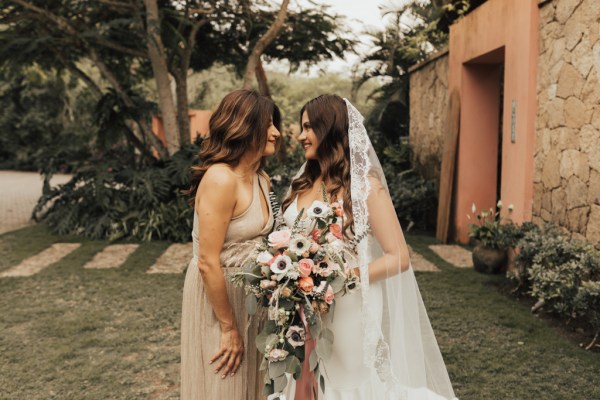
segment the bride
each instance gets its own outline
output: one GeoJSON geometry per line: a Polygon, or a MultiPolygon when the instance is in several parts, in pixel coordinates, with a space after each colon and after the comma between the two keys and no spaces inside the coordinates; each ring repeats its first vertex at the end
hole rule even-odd
{"type": "MultiPolygon", "coordinates": [[[[289,193],[282,205],[283,221],[288,227],[293,225],[301,210],[308,210],[314,201],[323,201],[323,185],[331,199],[343,206],[342,227],[344,240],[355,247],[357,255],[352,266],[361,279],[360,290],[336,299],[333,317],[325,316],[323,323],[334,332],[335,339],[331,357],[320,360],[320,369],[325,384],[317,389],[319,400],[433,400],[454,399],[454,393],[441,355],[424,307],[410,262],[406,243],[393,206],[382,169],[365,129],[362,116],[350,102],[335,95],[322,95],[309,101],[301,110],[301,132],[299,139],[305,151],[306,162],[293,180],[289,193]]],[[[310,400],[317,383],[305,364],[300,382],[292,381],[280,396],[288,400],[310,400]]],[[[301,217],[301,229],[310,229],[307,219],[303,226],[301,217]]],[[[315,347],[306,344],[307,353],[315,347]]]]}

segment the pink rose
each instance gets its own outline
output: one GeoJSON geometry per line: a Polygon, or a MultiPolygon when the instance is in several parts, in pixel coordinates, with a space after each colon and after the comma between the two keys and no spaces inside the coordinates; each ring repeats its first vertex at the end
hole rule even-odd
{"type": "Polygon", "coordinates": [[[324,296],[324,300],[325,300],[327,304],[332,304],[334,299],[334,294],[332,289],[329,286],[324,296]]]}
{"type": "Polygon", "coordinates": [[[275,281],[269,280],[261,280],[260,283],[260,287],[263,289],[271,289],[275,288],[277,284],[275,281]]]}
{"type": "Polygon", "coordinates": [[[342,228],[337,224],[332,224],[330,227],[330,233],[334,235],[337,239],[341,239],[342,237],[342,228]]]}
{"type": "Polygon", "coordinates": [[[298,263],[298,267],[300,274],[301,277],[308,277],[312,271],[314,264],[313,260],[304,258],[306,259],[301,259],[298,263]]]}
{"type": "Polygon", "coordinates": [[[310,277],[301,277],[298,284],[300,288],[300,289],[306,293],[310,293],[313,289],[314,287],[314,283],[312,278],[310,277]]]}
{"type": "Polygon", "coordinates": [[[315,242],[318,242],[320,238],[322,233],[318,229],[314,229],[311,233],[310,235],[315,242]]]}
{"type": "Polygon", "coordinates": [[[269,245],[275,249],[280,249],[288,246],[290,242],[291,236],[291,230],[286,229],[278,231],[272,232],[268,237],[269,245]]]}
{"type": "Polygon", "coordinates": [[[343,216],[344,212],[342,205],[339,202],[335,202],[331,204],[332,208],[333,208],[336,215],[336,216],[341,217],[343,216]]]}

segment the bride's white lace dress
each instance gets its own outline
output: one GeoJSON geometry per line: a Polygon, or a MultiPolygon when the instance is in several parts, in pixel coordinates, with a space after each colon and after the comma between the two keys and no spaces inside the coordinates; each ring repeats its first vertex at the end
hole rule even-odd
{"type": "MultiPolygon", "coordinates": [[[[334,340],[331,358],[320,361],[320,368],[325,380],[325,393],[319,393],[319,400],[447,400],[426,388],[410,388],[403,386],[398,386],[391,390],[389,386],[383,385],[375,372],[366,366],[363,351],[363,332],[361,315],[362,301],[360,289],[350,294],[336,298],[334,314],[324,316],[323,325],[334,332],[334,340]]],[[[371,310],[377,310],[372,322],[381,325],[384,306],[381,281],[369,284],[368,300],[371,310]]],[[[299,213],[296,198],[283,214],[283,220],[288,227],[292,227],[299,213]]],[[[285,393],[287,400],[294,400],[295,382],[291,381],[285,393]]],[[[311,228],[306,220],[301,220],[298,226],[308,235],[311,228]]]]}

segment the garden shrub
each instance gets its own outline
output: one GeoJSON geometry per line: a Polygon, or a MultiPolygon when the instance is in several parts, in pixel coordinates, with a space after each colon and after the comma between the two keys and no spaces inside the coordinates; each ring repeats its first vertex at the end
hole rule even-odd
{"type": "Polygon", "coordinates": [[[425,179],[419,176],[411,170],[402,173],[388,176],[388,182],[390,194],[398,217],[405,229],[410,230],[413,226],[421,230],[427,230],[432,229],[435,225],[437,210],[437,191],[435,182],[425,179]]]}
{"type": "Polygon", "coordinates": [[[537,300],[542,302],[547,309],[562,317],[582,320],[595,331],[600,330],[600,253],[590,242],[571,240],[559,231],[555,226],[547,225],[542,228],[535,227],[531,223],[522,227],[524,233],[517,244],[519,251],[516,261],[520,267],[518,271],[509,272],[508,276],[518,284],[517,288],[526,292],[537,300]]]}
{"type": "Polygon", "coordinates": [[[115,240],[123,238],[130,238],[147,241],[157,239],[179,242],[189,241],[193,222],[193,210],[180,191],[189,187],[190,167],[196,162],[199,146],[199,142],[183,148],[168,160],[135,166],[120,162],[118,155],[110,154],[80,169],[68,183],[51,189],[47,183],[52,175],[46,175],[43,194],[34,211],[34,216],[45,220],[52,231],[58,234],[75,234],[94,239],[102,239],[115,240]]]}

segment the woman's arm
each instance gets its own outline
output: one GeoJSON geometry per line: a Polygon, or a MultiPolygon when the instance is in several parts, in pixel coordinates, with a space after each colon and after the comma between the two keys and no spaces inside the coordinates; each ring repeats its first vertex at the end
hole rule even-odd
{"type": "Polygon", "coordinates": [[[370,176],[371,190],[367,201],[369,212],[369,223],[371,227],[371,232],[381,247],[384,254],[370,263],[368,267],[369,277],[369,282],[374,282],[379,281],[408,270],[410,262],[408,248],[392,202],[387,190],[382,185],[381,180],[370,176]]]}
{"type": "Polygon", "coordinates": [[[213,166],[205,174],[199,186],[195,206],[195,211],[198,217],[199,233],[199,247],[198,268],[203,281],[208,299],[220,324],[221,332],[221,346],[218,352],[210,359],[211,363],[221,358],[214,373],[218,372],[224,367],[222,374],[223,379],[228,373],[235,374],[242,360],[244,344],[235,321],[235,317],[228,296],[224,274],[221,267],[220,256],[229,224],[233,214],[236,203],[236,195],[237,181],[235,177],[227,167],[213,166]]]}

